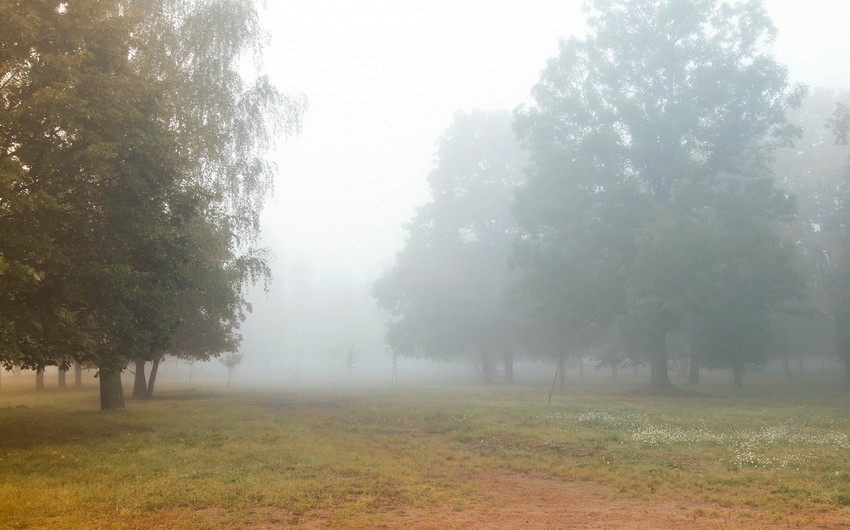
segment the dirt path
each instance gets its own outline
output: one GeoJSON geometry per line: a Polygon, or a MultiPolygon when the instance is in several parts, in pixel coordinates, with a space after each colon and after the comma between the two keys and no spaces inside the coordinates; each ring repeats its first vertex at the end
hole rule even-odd
{"type": "Polygon", "coordinates": [[[780,518],[773,516],[769,518],[748,508],[736,507],[723,508],[706,504],[663,501],[644,501],[618,495],[614,489],[596,483],[571,481],[502,471],[479,477],[480,487],[475,510],[455,511],[451,507],[428,509],[409,509],[391,521],[387,527],[394,529],[526,529],[531,530],[554,529],[588,530],[615,529],[647,530],[670,529],[716,529],[775,528],[850,529],[850,508],[836,510],[833,505],[827,513],[804,517],[792,515],[780,518]]]}
{"type": "MultiPolygon", "coordinates": [[[[613,488],[595,483],[574,481],[502,471],[478,476],[480,486],[472,501],[473,509],[459,509],[449,505],[424,508],[402,508],[381,518],[386,522],[377,526],[348,526],[331,523],[331,519],[316,518],[295,526],[290,525],[291,515],[280,508],[265,507],[254,510],[255,523],[242,527],[248,530],[270,530],[298,528],[308,530],[364,528],[435,530],[453,529],[474,530],[542,529],[597,530],[627,529],[631,530],[774,529],[814,529],[829,530],[850,529],[850,508],[825,505],[822,513],[767,515],[747,506],[719,506],[703,502],[679,502],[660,500],[640,500],[617,494],[613,488]]],[[[156,523],[157,527],[182,528],[229,528],[224,510],[211,509],[199,512],[181,511],[158,512],[160,517],[146,518],[148,523],[156,523]]]]}

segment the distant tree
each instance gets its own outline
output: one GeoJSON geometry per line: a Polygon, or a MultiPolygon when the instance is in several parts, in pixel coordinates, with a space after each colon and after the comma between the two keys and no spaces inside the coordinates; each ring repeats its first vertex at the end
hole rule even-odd
{"type": "MultiPolygon", "coordinates": [[[[845,168],[837,185],[833,200],[835,211],[828,226],[831,239],[834,243],[832,252],[833,264],[827,283],[830,294],[828,302],[831,309],[834,322],[837,352],[845,367],[845,380],[850,386],[850,163],[845,168]]],[[[840,103],[836,106],[833,116],[829,122],[835,135],[836,142],[846,146],[848,142],[848,131],[850,131],[850,104],[840,103]]]]}
{"type": "MultiPolygon", "coordinates": [[[[798,100],[803,90],[789,88],[786,71],[765,51],[775,31],[759,2],[733,4],[715,1],[640,0],[636,1],[597,0],[589,3],[589,35],[562,42],[559,56],[549,62],[533,92],[536,104],[518,111],[517,131],[531,154],[528,184],[520,191],[517,210],[523,234],[517,256],[527,283],[577,341],[611,328],[620,316],[626,345],[650,359],[650,385],[658,390],[670,386],[665,337],[701,306],[697,280],[711,267],[717,267],[711,281],[730,286],[751,264],[763,262],[762,256],[745,257],[730,250],[751,251],[723,238],[726,229],[740,229],[752,234],[770,226],[774,231],[785,208],[767,166],[773,148],[787,144],[797,131],[786,122],[784,110],[798,100]],[[735,196],[758,209],[747,216],[737,216],[735,196]],[[694,257],[706,255],[703,246],[716,251],[707,262],[694,257]],[[746,224],[758,220],[758,229],[746,224]]],[[[758,297],[758,314],[769,313],[792,286],[782,284],[773,295],[758,297]]],[[[787,259],[780,240],[771,236],[766,255],[787,259]]]]}
{"type": "Polygon", "coordinates": [[[351,377],[352,371],[357,362],[357,351],[355,347],[356,341],[350,345],[346,351],[345,362],[345,367],[347,368],[348,376],[348,383],[351,384],[351,377]]]}
{"type": "MultiPolygon", "coordinates": [[[[837,352],[839,357],[844,364],[845,372],[845,382],[850,386],[850,287],[850,264],[846,263],[849,259],[845,256],[839,264],[831,277],[835,290],[832,305],[837,352]]],[[[850,241],[847,246],[850,248],[850,241]]]]}
{"type": "Polygon", "coordinates": [[[222,356],[220,360],[222,364],[224,364],[227,369],[228,373],[227,384],[227,388],[230,388],[231,380],[233,372],[235,369],[241,362],[244,356],[243,354],[235,352],[229,352],[222,356]]]}
{"type": "Polygon", "coordinates": [[[850,190],[848,175],[848,150],[841,140],[841,102],[850,100],[850,90],[815,88],[802,102],[800,108],[789,111],[789,117],[802,127],[802,136],[793,146],[777,152],[774,168],[782,187],[795,196],[797,214],[789,232],[797,247],[796,266],[806,280],[805,298],[791,314],[781,316],[782,324],[781,339],[777,344],[783,358],[786,371],[790,374],[788,356],[796,356],[801,359],[803,354],[818,352],[826,356],[834,356],[836,332],[842,325],[835,321],[836,295],[844,291],[835,275],[846,251],[843,249],[843,225],[842,212],[850,190]],[[838,324],[836,329],[825,330],[826,322],[838,324]]]}
{"type": "Polygon", "coordinates": [[[475,112],[468,114],[458,113],[438,144],[437,161],[428,179],[433,199],[420,208],[408,227],[409,236],[404,249],[397,254],[395,267],[376,282],[373,292],[379,304],[391,313],[393,319],[388,325],[389,340],[406,354],[420,354],[433,358],[456,358],[472,350],[479,354],[483,380],[491,381],[495,368],[495,354],[504,355],[507,378],[512,377],[512,345],[517,314],[504,293],[512,277],[507,261],[516,231],[510,208],[513,192],[522,179],[523,157],[511,128],[511,117],[507,112],[475,112]]]}
{"type": "Polygon", "coordinates": [[[395,387],[398,385],[398,372],[397,367],[401,352],[391,346],[386,346],[386,352],[392,363],[392,375],[391,373],[392,386],[395,387]]]}
{"type": "Polygon", "coordinates": [[[78,387],[82,385],[82,372],[83,368],[81,363],[77,361],[73,362],[74,374],[74,386],[78,387]]]}
{"type": "Polygon", "coordinates": [[[58,387],[62,388],[66,387],[66,378],[67,372],[70,367],[67,362],[61,361],[57,363],[58,387]]]}

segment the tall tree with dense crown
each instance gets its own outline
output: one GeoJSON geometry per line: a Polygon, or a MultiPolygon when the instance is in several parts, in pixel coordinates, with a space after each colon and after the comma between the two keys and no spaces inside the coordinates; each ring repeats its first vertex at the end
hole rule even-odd
{"type": "Polygon", "coordinates": [[[389,322],[388,342],[408,354],[421,354],[434,358],[447,358],[473,351],[478,356],[483,380],[492,380],[497,353],[505,360],[506,379],[512,379],[512,343],[516,318],[514,306],[508,302],[504,292],[511,282],[508,258],[516,229],[510,209],[513,192],[521,181],[524,158],[511,127],[510,113],[477,111],[468,114],[458,113],[438,144],[436,163],[428,178],[433,200],[420,208],[408,227],[409,236],[404,249],[398,253],[396,266],[375,283],[373,292],[379,304],[390,312],[394,319],[389,322]]]}
{"type": "MultiPolygon", "coordinates": [[[[759,195],[757,216],[769,224],[777,220],[780,209],[771,206],[782,198],[773,187],[768,165],[773,148],[788,143],[797,131],[785,121],[785,109],[799,99],[803,89],[789,87],[786,70],[764,51],[775,35],[773,27],[759,2],[729,3],[712,0],[598,0],[589,2],[589,33],[584,39],[572,38],[562,43],[559,56],[549,62],[533,92],[535,103],[517,111],[517,131],[531,155],[528,183],[520,193],[516,210],[524,232],[519,252],[527,283],[535,286],[547,306],[561,309],[571,330],[608,328],[622,316],[621,328],[630,347],[650,358],[652,388],[663,389],[669,386],[664,336],[679,327],[689,312],[698,308],[700,295],[693,289],[704,268],[723,258],[722,253],[697,259],[678,245],[697,235],[720,240],[707,248],[723,248],[720,203],[738,193],[759,195]]],[[[758,311],[767,311],[792,288],[784,286],[779,295],[767,297],[758,311]]],[[[731,256],[722,266],[736,268],[738,256],[731,256]]]]}
{"type": "Polygon", "coordinates": [[[259,52],[261,41],[254,4],[246,0],[183,1],[165,2],[142,0],[100,2],[92,0],[20,2],[1,0],[0,15],[4,22],[0,43],[0,321],[1,362],[38,368],[67,357],[99,366],[102,409],[124,406],[119,374],[131,358],[160,358],[163,350],[178,343],[186,351],[187,326],[203,321],[227,339],[192,349],[205,356],[232,350],[239,338],[233,332],[246,305],[242,292],[246,283],[269,271],[260,253],[252,249],[260,207],[271,183],[271,168],[262,157],[277,124],[291,132],[300,118],[304,102],[283,97],[262,76],[247,86],[241,71],[245,52],[259,52]]]}

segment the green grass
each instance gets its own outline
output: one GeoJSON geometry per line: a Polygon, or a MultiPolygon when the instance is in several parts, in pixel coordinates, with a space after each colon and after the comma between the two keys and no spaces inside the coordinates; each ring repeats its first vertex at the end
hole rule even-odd
{"type": "Polygon", "coordinates": [[[205,528],[224,524],[237,527],[266,517],[270,523],[298,525],[321,517],[328,525],[381,526],[406,507],[424,508],[438,503],[461,511],[471,506],[481,473],[504,469],[609,484],[618,494],[640,499],[692,499],[720,507],[739,506],[775,517],[844,509],[850,502],[850,392],[840,387],[799,390],[751,390],[726,397],[662,398],[624,394],[620,389],[576,390],[556,396],[550,407],[544,387],[469,387],[297,392],[187,391],[166,388],[154,402],[129,401],[126,410],[107,412],[96,411],[96,388],[0,393],[0,528],[205,528]]]}

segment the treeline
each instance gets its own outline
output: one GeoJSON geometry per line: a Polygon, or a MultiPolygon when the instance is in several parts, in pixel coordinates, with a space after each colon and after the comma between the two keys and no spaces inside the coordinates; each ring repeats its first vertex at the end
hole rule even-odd
{"type": "Polygon", "coordinates": [[[261,51],[262,37],[254,4],[247,0],[193,1],[103,0],[0,0],[0,253],[0,364],[40,370],[51,364],[66,370],[73,362],[98,369],[102,408],[123,407],[120,373],[130,363],[136,363],[136,397],[152,396],[158,364],[165,354],[190,359],[207,359],[236,349],[246,306],[243,287],[268,275],[263,253],[254,247],[262,204],[271,184],[272,172],[263,155],[277,128],[289,133],[297,128],[305,102],[280,95],[257,68],[246,78],[246,59],[261,51]],[[154,362],[149,380],[145,376],[145,362],[154,362]]]}
{"type": "Polygon", "coordinates": [[[699,382],[699,368],[732,368],[735,385],[741,385],[744,370],[775,357],[816,350],[835,352],[844,361],[850,383],[850,262],[847,140],[850,93],[793,86],[785,69],[767,51],[776,31],[759,2],[590,1],[588,36],[564,41],[532,90],[533,102],[512,112],[459,113],[438,144],[435,166],[429,177],[432,200],[420,208],[408,226],[409,236],[393,267],[372,289],[379,304],[391,313],[386,342],[398,354],[439,358],[473,356],[486,382],[492,379],[497,359],[504,361],[505,381],[512,381],[514,356],[564,360],[593,354],[603,365],[649,362],[651,387],[662,390],[670,386],[668,371],[671,358],[688,363],[691,383],[699,382]]]}

